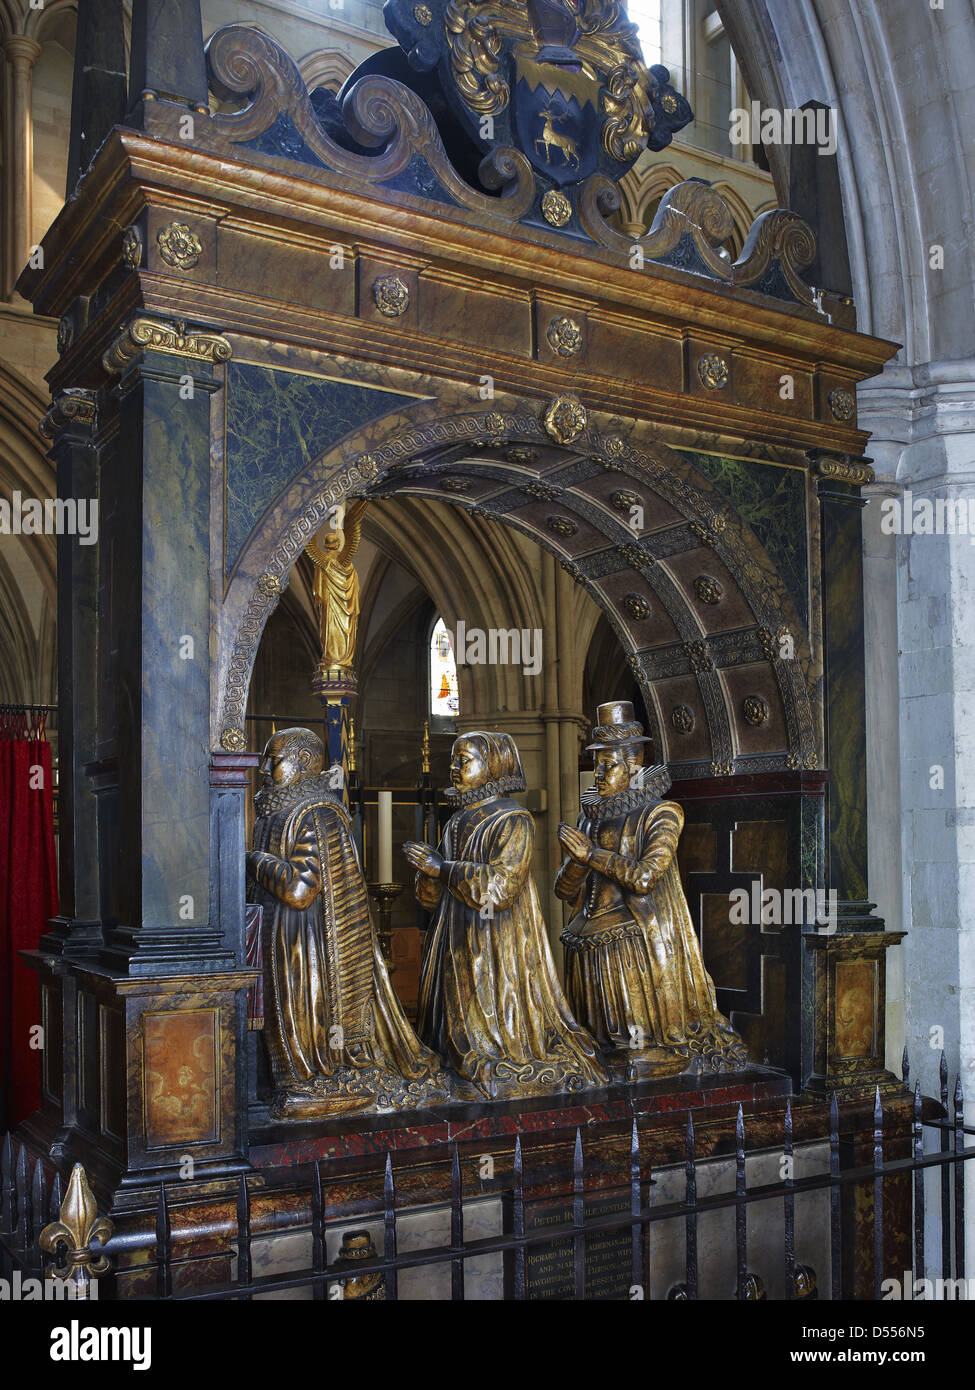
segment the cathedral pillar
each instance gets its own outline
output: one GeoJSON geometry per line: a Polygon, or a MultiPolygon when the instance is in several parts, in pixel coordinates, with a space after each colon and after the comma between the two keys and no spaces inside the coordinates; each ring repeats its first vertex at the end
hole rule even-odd
{"type": "Polygon", "coordinates": [[[10,174],[6,186],[9,215],[8,285],[12,285],[28,260],[33,236],[33,126],[31,106],[32,74],[34,65],[41,52],[41,45],[25,35],[11,35],[6,39],[4,47],[11,71],[9,116],[10,124],[10,174]]]}

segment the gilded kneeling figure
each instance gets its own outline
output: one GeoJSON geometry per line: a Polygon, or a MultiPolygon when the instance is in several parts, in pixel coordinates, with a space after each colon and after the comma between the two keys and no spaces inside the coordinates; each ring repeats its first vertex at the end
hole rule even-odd
{"type": "Polygon", "coordinates": [[[419,1035],[477,1092],[493,1100],[580,1090],[609,1082],[592,1038],[573,1018],[560,985],[531,872],[534,826],[532,815],[509,796],[526,786],[517,747],[507,734],[476,732],[457,738],[452,750],[451,775],[456,810],[447,823],[439,851],[418,842],[403,847],[415,869],[418,901],[433,912],[421,977],[418,1022],[419,1035]]]}
{"type": "Polygon", "coordinates": [[[440,1061],[418,1041],[392,989],[373,926],[367,890],[350,827],[350,816],[323,773],[323,746],[314,732],[296,727],[277,733],[268,743],[260,766],[264,784],[257,795],[253,850],[247,854],[248,899],[263,905],[265,1036],[276,1090],[270,1113],[279,1118],[316,1118],[364,1109],[402,1109],[450,1098],[440,1061]]]}
{"type": "Polygon", "coordinates": [[[676,853],[684,815],[677,803],[661,800],[671,784],[666,767],[643,767],[645,737],[628,701],[599,705],[591,750],[595,753],[595,787],[585,794],[577,828],[560,825],[558,836],[566,856],[555,881],[555,894],[572,904],[573,915],[561,938],[566,950],[566,985],[571,1009],[595,1037],[613,1074],[625,1080],[670,1076],[685,1070],[696,1055],[708,1070],[739,1070],[748,1060],[739,1035],[717,1008],[714,984],[706,972],[678,872],[676,853]]]}

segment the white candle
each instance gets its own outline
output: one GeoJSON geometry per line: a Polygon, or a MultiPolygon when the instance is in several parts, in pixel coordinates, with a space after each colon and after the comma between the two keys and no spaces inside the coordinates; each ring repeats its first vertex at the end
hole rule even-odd
{"type": "Polygon", "coordinates": [[[378,825],[379,867],[378,882],[385,884],[392,883],[392,792],[388,790],[378,790],[378,825]]]}

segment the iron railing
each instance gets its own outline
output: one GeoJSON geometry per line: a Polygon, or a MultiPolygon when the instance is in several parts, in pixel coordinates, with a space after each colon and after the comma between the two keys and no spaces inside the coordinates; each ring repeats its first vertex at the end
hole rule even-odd
{"type": "MultiPolygon", "coordinates": [[[[111,1237],[103,1245],[94,1240],[82,1251],[61,1250],[61,1265],[138,1252],[150,1252],[157,1299],[179,1301],[251,1299],[260,1294],[310,1291],[313,1299],[343,1298],[345,1289],[377,1275],[374,1297],[397,1298],[400,1273],[423,1266],[450,1265],[450,1301],[464,1300],[467,1262],[500,1253],[505,1267],[505,1297],[520,1301],[532,1296],[527,1275],[527,1252],[541,1246],[571,1248],[571,1298],[587,1297],[586,1245],[602,1234],[629,1237],[630,1299],[651,1297],[651,1227],[676,1219],[684,1222],[684,1278],[669,1287],[667,1299],[698,1300],[700,1290],[699,1223],[708,1212],[735,1209],[735,1286],[728,1295],[746,1301],[765,1297],[762,1277],[749,1268],[748,1211],[755,1203],[782,1201],[782,1266],[786,1299],[826,1296],[834,1301],[854,1296],[844,1269],[844,1193],[861,1185],[872,1189],[872,1283],[874,1299],[881,1299],[885,1265],[884,1184],[910,1175],[912,1278],[922,1280],[927,1275],[926,1220],[930,1214],[940,1222],[940,1267],[945,1289],[965,1278],[965,1163],[975,1152],[965,1141],[975,1128],[964,1125],[961,1077],[949,1097],[947,1065],[942,1054],[939,1085],[944,1119],[925,1119],[919,1082],[915,1084],[910,1133],[886,1131],[880,1092],[875,1093],[871,1162],[841,1168],[840,1116],[835,1096],[829,1105],[828,1156],[825,1172],[794,1178],[793,1106],[785,1102],[781,1150],[786,1175],[779,1183],[746,1184],[746,1125],[742,1105],[738,1107],[735,1130],[733,1190],[701,1196],[698,1191],[701,1164],[723,1161],[698,1156],[693,1115],[688,1114],[684,1139],[684,1200],[655,1203],[653,1176],[644,1162],[635,1118],[631,1130],[628,1170],[613,1187],[599,1186],[599,1198],[622,1194],[624,1210],[598,1213],[587,1200],[586,1157],[581,1131],[577,1128],[566,1188],[566,1218],[536,1229],[528,1218],[533,1204],[520,1137],[514,1141],[510,1184],[501,1195],[506,1216],[503,1234],[473,1239],[465,1237],[465,1215],[472,1200],[482,1201],[485,1193],[465,1193],[458,1144],[451,1149],[449,1188],[450,1243],[405,1251],[400,1248],[399,1223],[404,1214],[444,1209],[444,1204],[398,1206],[393,1154],[386,1152],[381,1206],[355,1219],[329,1211],[323,1189],[323,1161],[313,1164],[310,1196],[312,1253],[309,1267],[288,1273],[255,1274],[254,1206],[256,1186],[240,1176],[234,1217],[224,1225],[226,1257],[237,1259],[233,1279],[218,1284],[193,1284],[193,1259],[181,1258],[174,1244],[171,1195],[165,1184],[160,1187],[154,1230],[111,1237]],[[829,1287],[817,1291],[815,1271],[796,1259],[796,1200],[814,1192],[829,1192],[829,1287]],[[382,1224],[382,1250],[365,1258],[328,1260],[328,1235],[349,1230],[357,1220],[382,1224]],[[923,1179],[929,1170],[940,1171],[940,1203],[929,1214],[923,1179]],[[884,1157],[891,1140],[910,1151],[907,1157],[884,1157]],[[924,1129],[938,1136],[935,1151],[924,1152],[924,1129]]],[[[9,1135],[3,1145],[0,1197],[0,1270],[6,1278],[15,1267],[39,1278],[46,1264],[38,1243],[43,1228],[58,1219],[63,1179],[46,1160],[33,1160],[9,1135]]],[[[99,1297],[113,1297],[110,1279],[99,1290],[99,1297]]],[[[910,1075],[905,1051],[904,1080],[910,1075]]]]}

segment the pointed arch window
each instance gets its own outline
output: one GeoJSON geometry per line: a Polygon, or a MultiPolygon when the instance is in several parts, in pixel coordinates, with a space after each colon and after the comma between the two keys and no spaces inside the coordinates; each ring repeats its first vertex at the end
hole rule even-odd
{"type": "Polygon", "coordinates": [[[459,713],[459,699],[456,664],[452,636],[442,617],[438,617],[431,634],[429,653],[429,668],[430,714],[433,719],[455,720],[459,713]]]}

